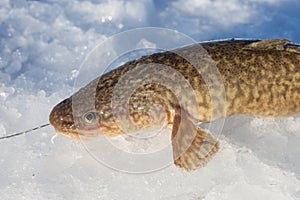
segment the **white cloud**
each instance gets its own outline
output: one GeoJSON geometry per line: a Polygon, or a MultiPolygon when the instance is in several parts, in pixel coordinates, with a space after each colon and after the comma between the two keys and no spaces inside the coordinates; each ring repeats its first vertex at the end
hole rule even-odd
{"type": "Polygon", "coordinates": [[[161,14],[162,18],[170,24],[174,28],[179,28],[184,27],[181,31],[189,33],[194,32],[191,30],[186,30],[185,28],[186,22],[188,27],[192,27],[197,32],[203,32],[207,31],[212,32],[214,31],[227,29],[238,25],[242,25],[254,22],[258,24],[262,22],[269,17],[262,11],[265,9],[265,4],[272,6],[276,6],[282,3],[289,1],[279,0],[251,0],[247,1],[235,0],[177,0],[170,4],[170,6],[161,14]]]}
{"type": "Polygon", "coordinates": [[[65,10],[70,13],[70,17],[80,18],[81,23],[90,23],[88,24],[95,23],[93,24],[110,23],[116,26],[114,27],[119,27],[124,24],[130,24],[130,26],[142,25],[146,25],[148,20],[148,13],[151,9],[152,5],[152,0],[141,0],[143,1],[135,0],[126,1],[116,0],[108,0],[110,1],[105,1],[101,3],[96,4],[91,2],[85,1],[76,1],[72,2],[71,7],[71,11],[65,10]]]}
{"type": "Polygon", "coordinates": [[[262,3],[277,4],[283,2],[287,2],[287,0],[248,0],[248,2],[255,2],[262,3]]]}
{"type": "Polygon", "coordinates": [[[211,21],[213,21],[217,24],[224,26],[229,26],[232,24],[238,24],[247,22],[257,11],[251,9],[248,5],[237,0],[232,0],[222,1],[218,0],[214,1],[202,0],[179,0],[173,4],[174,8],[188,15],[195,17],[199,17],[199,19],[203,18],[207,18],[211,21]]]}

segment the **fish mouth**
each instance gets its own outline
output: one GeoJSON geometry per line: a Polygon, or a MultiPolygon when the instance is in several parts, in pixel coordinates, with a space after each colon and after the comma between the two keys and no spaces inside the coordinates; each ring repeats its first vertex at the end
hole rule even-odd
{"type": "Polygon", "coordinates": [[[101,135],[103,135],[99,127],[100,126],[96,126],[94,127],[89,127],[79,128],[75,129],[77,130],[77,136],[82,140],[86,140],[93,139],[101,135]]]}
{"type": "Polygon", "coordinates": [[[101,131],[98,125],[90,126],[85,126],[79,121],[74,120],[74,123],[69,123],[69,121],[63,121],[63,120],[58,124],[52,124],[54,127],[56,132],[59,134],[75,140],[87,140],[95,138],[100,135],[101,135],[101,131]]]}
{"type": "Polygon", "coordinates": [[[77,132],[69,131],[64,130],[64,131],[61,130],[57,128],[55,128],[56,133],[69,138],[75,140],[81,140],[77,132]]]}
{"type": "Polygon", "coordinates": [[[100,129],[95,127],[96,128],[77,128],[75,127],[77,126],[73,125],[75,128],[73,128],[67,129],[69,128],[54,127],[57,134],[58,134],[62,135],[71,139],[78,140],[87,140],[95,138],[101,135],[102,135],[100,129]]]}

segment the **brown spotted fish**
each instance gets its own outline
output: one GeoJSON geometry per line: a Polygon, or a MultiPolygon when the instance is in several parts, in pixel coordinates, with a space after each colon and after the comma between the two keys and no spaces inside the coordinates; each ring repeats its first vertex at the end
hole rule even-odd
{"type": "Polygon", "coordinates": [[[128,62],[120,67],[103,75],[54,107],[50,115],[50,122],[58,133],[73,139],[90,139],[102,134],[109,136],[114,136],[138,129],[159,125],[166,118],[166,124],[172,127],[172,140],[174,164],[187,170],[192,170],[204,166],[219,149],[219,143],[211,134],[197,126],[197,122],[210,122],[228,116],[239,114],[243,114],[259,116],[280,117],[295,115],[300,113],[300,46],[296,45],[285,39],[257,40],[239,40],[233,39],[222,41],[201,43],[202,50],[195,45],[187,46],[170,51],[157,53],[128,62]],[[218,70],[225,89],[210,93],[210,89],[205,78],[214,81],[218,77],[208,74],[211,66],[211,59],[218,70]],[[186,81],[193,92],[187,93],[188,88],[180,83],[178,74],[186,81]],[[210,59],[206,62],[204,50],[210,59]],[[193,64],[189,61],[187,57],[193,59],[193,64]],[[132,91],[128,99],[127,91],[132,91]],[[213,106],[212,101],[220,102],[213,106]],[[114,109],[114,104],[120,103],[114,109]],[[196,64],[201,70],[197,70],[196,64]],[[147,82],[147,78],[152,80],[147,82]]]}

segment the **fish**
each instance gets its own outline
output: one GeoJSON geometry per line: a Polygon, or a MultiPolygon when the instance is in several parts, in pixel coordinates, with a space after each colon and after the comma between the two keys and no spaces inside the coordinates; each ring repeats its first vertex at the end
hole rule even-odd
{"type": "Polygon", "coordinates": [[[189,45],[172,50],[155,53],[130,61],[92,81],[70,97],[57,104],[50,113],[49,120],[57,133],[76,140],[87,140],[103,135],[111,137],[137,131],[138,129],[147,130],[165,124],[172,129],[171,137],[174,165],[189,171],[204,167],[216,154],[220,148],[220,142],[209,131],[200,127],[198,123],[208,123],[226,117],[243,114],[264,117],[283,117],[296,115],[300,113],[300,46],[287,39],[268,39],[264,40],[244,39],[230,39],[219,41],[212,41],[189,45]],[[211,73],[213,68],[217,69],[217,73],[211,73]],[[221,83],[211,87],[210,83],[217,83],[221,83]]]}

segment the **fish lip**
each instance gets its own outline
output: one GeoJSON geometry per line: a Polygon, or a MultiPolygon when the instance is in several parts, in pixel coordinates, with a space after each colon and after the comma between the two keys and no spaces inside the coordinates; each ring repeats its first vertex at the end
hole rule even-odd
{"type": "Polygon", "coordinates": [[[58,128],[59,127],[54,127],[56,134],[58,134],[72,139],[79,140],[80,140],[78,136],[78,133],[72,129],[67,130],[58,128]]]}
{"type": "Polygon", "coordinates": [[[75,124],[70,125],[74,128],[67,129],[65,127],[64,129],[56,128],[57,132],[68,137],[73,138],[72,136],[75,136],[76,138],[83,139],[95,137],[99,135],[101,135],[101,131],[99,126],[97,125],[92,126],[90,127],[82,125],[81,123],[81,126],[79,122],[77,125],[75,121],[75,124]]]}
{"type": "Polygon", "coordinates": [[[73,130],[68,130],[60,131],[62,130],[57,130],[57,134],[58,133],[69,138],[74,139],[78,141],[83,140],[89,140],[97,137],[101,135],[101,133],[96,129],[82,129],[80,130],[77,129],[73,130]]]}

